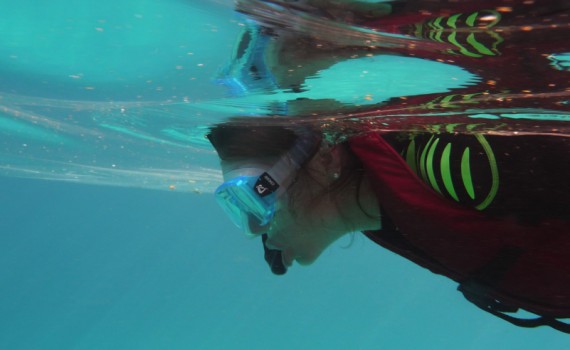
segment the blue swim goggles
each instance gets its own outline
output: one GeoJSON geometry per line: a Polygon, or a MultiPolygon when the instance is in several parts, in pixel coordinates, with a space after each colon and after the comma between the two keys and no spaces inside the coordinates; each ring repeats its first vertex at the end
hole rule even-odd
{"type": "Polygon", "coordinates": [[[243,18],[243,27],[237,44],[233,51],[231,58],[230,63],[220,71],[216,80],[220,84],[226,86],[233,96],[243,96],[249,93],[262,91],[271,92],[278,88],[274,77],[268,65],[267,58],[269,52],[268,48],[269,44],[272,39],[270,34],[268,33],[269,29],[259,25],[256,21],[247,18],[243,18]]]}
{"type": "Polygon", "coordinates": [[[235,224],[249,235],[258,235],[267,231],[276,210],[276,203],[286,197],[287,187],[293,180],[297,171],[311,155],[320,139],[315,133],[303,131],[296,131],[299,136],[292,148],[277,161],[269,170],[252,164],[227,173],[224,177],[228,179],[216,189],[215,196],[219,204],[235,224]]]}

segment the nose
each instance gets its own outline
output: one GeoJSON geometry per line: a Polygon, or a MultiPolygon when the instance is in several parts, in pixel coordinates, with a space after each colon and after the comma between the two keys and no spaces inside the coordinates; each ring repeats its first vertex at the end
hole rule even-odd
{"type": "Polygon", "coordinates": [[[267,234],[264,233],[262,236],[262,242],[264,250],[264,257],[266,261],[269,265],[272,272],[276,275],[284,275],[287,271],[287,267],[283,263],[281,251],[275,249],[271,249],[267,247],[266,242],[268,238],[267,234]]]}
{"type": "Polygon", "coordinates": [[[267,231],[269,227],[269,224],[264,225],[260,225],[257,218],[253,217],[252,215],[248,215],[248,228],[250,233],[257,236],[267,231]]]}

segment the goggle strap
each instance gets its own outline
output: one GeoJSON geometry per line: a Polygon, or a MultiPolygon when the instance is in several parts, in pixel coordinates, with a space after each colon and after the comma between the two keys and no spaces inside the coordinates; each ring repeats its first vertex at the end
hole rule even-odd
{"type": "Polygon", "coordinates": [[[304,131],[299,133],[299,137],[291,149],[284,155],[266,172],[259,177],[256,183],[262,181],[266,181],[271,184],[275,183],[275,190],[270,193],[277,192],[277,197],[288,187],[286,182],[292,178],[291,174],[298,170],[302,165],[310,156],[310,152],[314,149],[314,145],[317,140],[314,134],[308,134],[304,131]]]}

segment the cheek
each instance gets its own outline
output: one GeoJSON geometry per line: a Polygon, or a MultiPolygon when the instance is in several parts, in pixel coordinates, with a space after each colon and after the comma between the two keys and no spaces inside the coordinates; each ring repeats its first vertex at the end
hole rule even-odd
{"type": "Polygon", "coordinates": [[[323,231],[322,220],[319,215],[321,206],[320,203],[315,201],[315,191],[319,189],[310,189],[306,187],[307,181],[301,178],[289,189],[288,193],[289,197],[285,200],[279,202],[268,234],[271,240],[294,259],[301,265],[310,265],[317,259],[329,243],[326,236],[323,231]]]}
{"type": "Polygon", "coordinates": [[[317,245],[315,243],[313,233],[303,222],[303,215],[294,218],[289,211],[281,210],[277,212],[273,222],[268,233],[269,238],[278,246],[282,249],[290,251],[294,258],[302,257],[303,261],[311,262],[321,253],[316,250],[317,245]]]}

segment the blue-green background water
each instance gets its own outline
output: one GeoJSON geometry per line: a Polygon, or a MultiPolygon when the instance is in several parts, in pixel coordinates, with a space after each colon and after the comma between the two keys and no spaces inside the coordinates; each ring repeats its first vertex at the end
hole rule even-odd
{"type": "MultiPolygon", "coordinates": [[[[239,28],[230,1],[103,1],[96,3],[59,0],[48,2],[4,1],[5,9],[0,16],[1,127],[0,230],[0,349],[329,349],[568,349],[569,337],[550,329],[522,330],[484,313],[466,302],[451,281],[434,275],[373,244],[359,234],[336,243],[311,268],[294,267],[285,277],[272,276],[263,260],[261,243],[244,237],[223,215],[209,192],[219,178],[213,153],[200,137],[208,123],[220,121],[220,112],[193,105],[218,98],[223,102],[224,91],[211,80],[229,55],[239,28]],[[170,191],[164,191],[173,183],[177,189],[170,191]]],[[[240,101],[237,105],[247,111],[257,108],[240,101]]],[[[214,104],[227,114],[227,102],[214,104]]]]}
{"type": "Polygon", "coordinates": [[[0,185],[1,229],[0,244],[0,349],[192,349],[470,349],[568,349],[568,336],[546,328],[531,330],[517,328],[478,310],[466,302],[450,281],[432,274],[377,246],[361,236],[341,241],[329,250],[310,268],[294,267],[285,277],[272,276],[263,261],[261,242],[246,239],[223,218],[211,195],[197,195],[2,178],[0,185]]]}

